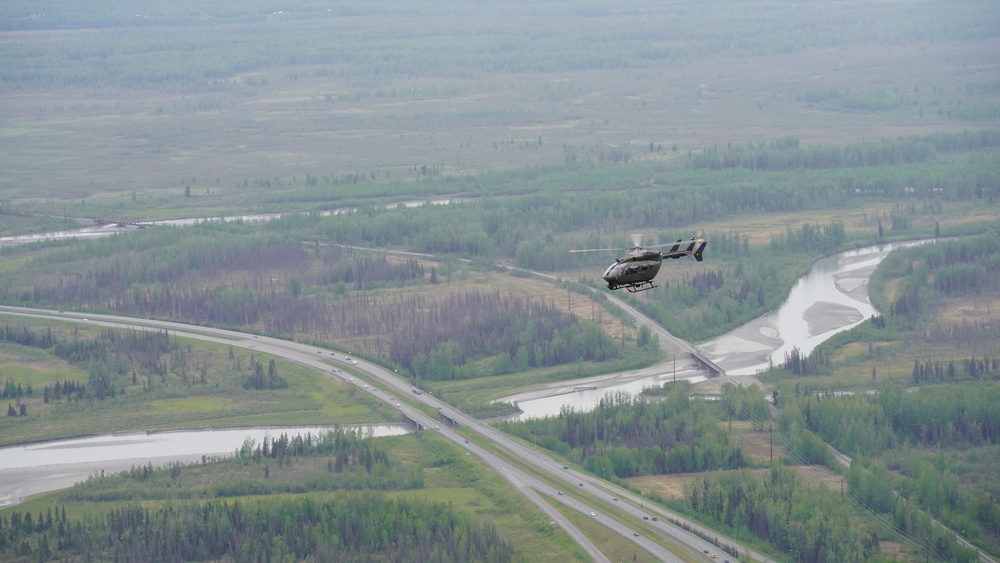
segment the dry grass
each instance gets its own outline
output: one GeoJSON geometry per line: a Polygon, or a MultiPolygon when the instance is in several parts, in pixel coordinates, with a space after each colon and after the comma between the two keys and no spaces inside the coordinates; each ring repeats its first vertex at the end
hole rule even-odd
{"type": "Polygon", "coordinates": [[[958,298],[945,298],[937,310],[935,315],[938,320],[944,322],[986,322],[993,323],[1000,322],[1000,293],[958,298]]]}

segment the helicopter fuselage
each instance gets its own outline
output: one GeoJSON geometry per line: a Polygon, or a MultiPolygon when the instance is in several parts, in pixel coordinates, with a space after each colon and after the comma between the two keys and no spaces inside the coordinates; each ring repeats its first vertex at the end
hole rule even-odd
{"type": "Polygon", "coordinates": [[[616,289],[623,286],[630,291],[635,291],[652,288],[652,280],[658,273],[664,256],[660,252],[645,250],[635,250],[624,257],[619,259],[605,271],[603,278],[608,284],[609,289],[616,289]],[[648,284],[649,287],[642,287],[648,284]]]}

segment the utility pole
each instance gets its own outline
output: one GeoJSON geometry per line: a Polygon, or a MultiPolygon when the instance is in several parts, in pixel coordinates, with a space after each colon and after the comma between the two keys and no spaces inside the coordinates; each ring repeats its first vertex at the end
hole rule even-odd
{"type": "Polygon", "coordinates": [[[768,430],[769,434],[769,449],[770,461],[773,466],[773,427],[769,424],[768,430]]]}
{"type": "Polygon", "coordinates": [[[729,429],[730,435],[732,432],[732,417],[733,413],[732,402],[732,396],[730,393],[727,398],[728,398],[728,403],[729,425],[729,429]]]}

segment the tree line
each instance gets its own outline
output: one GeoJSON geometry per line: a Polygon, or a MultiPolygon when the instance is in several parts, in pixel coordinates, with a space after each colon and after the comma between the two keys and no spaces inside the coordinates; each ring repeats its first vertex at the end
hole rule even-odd
{"type": "Polygon", "coordinates": [[[920,451],[947,448],[969,453],[970,457],[988,456],[1000,441],[1000,417],[995,406],[1000,398],[1000,391],[991,384],[969,386],[936,386],[907,391],[897,387],[880,389],[877,395],[859,394],[836,397],[819,396],[811,394],[785,400],[778,416],[779,429],[790,436],[811,431],[838,449],[863,460],[863,469],[852,468],[854,493],[873,510],[902,519],[899,525],[908,530],[914,528],[913,517],[905,506],[904,498],[994,550],[1000,546],[1000,503],[980,491],[996,486],[995,479],[976,485],[964,483],[977,469],[960,470],[958,464],[942,456],[929,463],[919,462],[920,451]],[[901,491],[902,499],[896,499],[892,489],[901,491]],[[886,471],[890,464],[894,472],[891,478],[886,471]]]}
{"type": "Polygon", "coordinates": [[[798,138],[782,138],[767,144],[762,142],[744,147],[729,145],[724,152],[717,147],[691,156],[688,164],[693,168],[706,168],[715,170],[737,168],[761,171],[781,171],[799,169],[815,170],[902,165],[924,163],[932,159],[936,151],[976,151],[1000,146],[1000,130],[982,130],[960,134],[947,134],[941,133],[854,144],[845,147],[823,146],[805,148],[800,147],[798,138]]]}
{"type": "MultiPolygon", "coordinates": [[[[104,1],[64,10],[39,12],[15,6],[3,12],[4,31],[90,29],[96,37],[65,37],[60,41],[11,45],[9,68],[0,77],[8,89],[30,90],[66,87],[107,88],[116,91],[146,89],[254,94],[253,81],[232,78],[271,67],[295,65],[305,69],[289,71],[289,80],[310,74],[342,76],[376,93],[386,76],[475,77],[497,73],[550,72],[596,69],[656,68],[663,65],[686,64],[717,56],[742,57],[806,52],[874,41],[880,45],[916,40],[934,42],[974,39],[985,33],[974,24],[981,15],[972,5],[959,4],[950,10],[931,6],[916,13],[893,6],[858,6],[837,14],[838,27],[809,29],[808,22],[830,19],[826,6],[806,6],[774,22],[755,17],[751,26],[731,5],[703,6],[682,13],[645,1],[630,9],[614,11],[616,26],[600,23],[612,12],[602,5],[512,7],[504,2],[471,17],[465,4],[449,2],[446,9],[462,23],[458,31],[452,19],[437,21],[419,4],[408,2],[392,13],[377,7],[333,7],[301,1],[296,10],[282,14],[240,6],[212,5],[207,22],[201,5],[186,1],[137,13],[104,1]],[[902,31],[872,36],[870,21],[892,21],[902,31]],[[418,18],[427,22],[402,38],[390,31],[418,18]],[[183,53],[205,53],[198,61],[184,61],[183,53]],[[161,46],[150,54],[150,42],[161,46]],[[315,49],[301,50],[301,44],[313,45],[315,49]]],[[[552,91],[540,95],[561,95],[552,91]]]]}
{"type": "MultiPolygon", "coordinates": [[[[887,256],[873,276],[872,281],[876,288],[882,287],[888,279],[899,278],[900,288],[895,299],[889,303],[876,303],[889,312],[890,322],[893,317],[905,319],[908,324],[923,313],[929,310],[940,296],[960,296],[985,293],[996,288],[1000,282],[1000,230],[995,229],[980,236],[966,237],[955,240],[939,240],[934,243],[899,249],[887,256]]],[[[882,299],[879,290],[872,293],[875,299],[882,299]]]]}
{"type": "Polygon", "coordinates": [[[44,560],[70,558],[142,561],[180,561],[229,559],[245,561],[308,560],[360,562],[374,559],[437,561],[524,561],[510,540],[502,538],[495,527],[478,521],[444,503],[405,498],[390,498],[375,492],[343,492],[332,500],[320,501],[306,497],[243,501],[188,501],[158,506],[130,503],[98,516],[75,519],[66,518],[65,510],[47,510],[45,518],[15,511],[8,518],[0,515],[0,554],[4,560],[44,560]]]}
{"type": "Polygon", "coordinates": [[[304,494],[315,491],[365,490],[396,491],[421,489],[424,485],[424,473],[420,466],[403,462],[362,432],[341,428],[324,432],[290,436],[284,433],[258,441],[248,437],[229,458],[203,457],[201,463],[174,463],[165,468],[156,468],[149,464],[114,474],[94,474],[60,494],[66,502],[99,502],[184,500],[190,498],[229,498],[254,495],[304,494]]]}
{"type": "Polygon", "coordinates": [[[906,527],[880,524],[859,515],[851,498],[822,485],[806,485],[792,470],[776,466],[760,479],[746,471],[726,472],[699,478],[685,488],[685,506],[713,524],[726,527],[738,537],[756,537],[765,540],[781,553],[792,553],[795,560],[820,562],[847,561],[865,561],[880,557],[879,549],[881,540],[900,542],[911,555],[971,563],[979,558],[976,552],[958,545],[953,535],[933,524],[926,515],[903,503],[898,504],[898,514],[894,514],[895,522],[904,522],[906,527]]]}
{"type": "Polygon", "coordinates": [[[554,417],[499,423],[503,430],[557,452],[582,464],[593,474],[607,478],[620,478],[648,475],[704,471],[748,467],[751,463],[739,444],[733,444],[718,423],[724,417],[717,405],[689,399],[689,384],[679,381],[660,402],[652,402],[623,393],[607,394],[594,411],[579,411],[565,407],[554,417]]]}
{"type": "Polygon", "coordinates": [[[988,383],[969,386],[939,386],[906,392],[898,388],[883,389],[875,396],[860,394],[838,398],[809,395],[792,400],[786,407],[791,410],[782,416],[804,421],[804,426],[815,431],[837,448],[852,454],[874,456],[905,445],[913,447],[933,447],[943,444],[954,446],[974,447],[997,444],[1000,440],[1000,418],[995,407],[1000,397],[1000,391],[988,383]]]}

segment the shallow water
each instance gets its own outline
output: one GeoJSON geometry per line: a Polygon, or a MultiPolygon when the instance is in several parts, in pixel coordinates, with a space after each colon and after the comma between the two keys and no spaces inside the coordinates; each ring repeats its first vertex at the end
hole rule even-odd
{"type": "MultiPolygon", "coordinates": [[[[0,448],[0,508],[18,503],[32,494],[68,487],[95,474],[113,473],[149,464],[158,467],[177,462],[190,463],[206,458],[232,456],[249,439],[260,445],[266,436],[273,438],[286,434],[290,437],[308,434],[318,435],[338,427],[261,427],[232,429],[126,433],[37,443],[0,448]]],[[[405,434],[412,430],[409,426],[401,424],[378,424],[374,425],[339,425],[344,429],[357,429],[376,437],[405,434]]]]}

